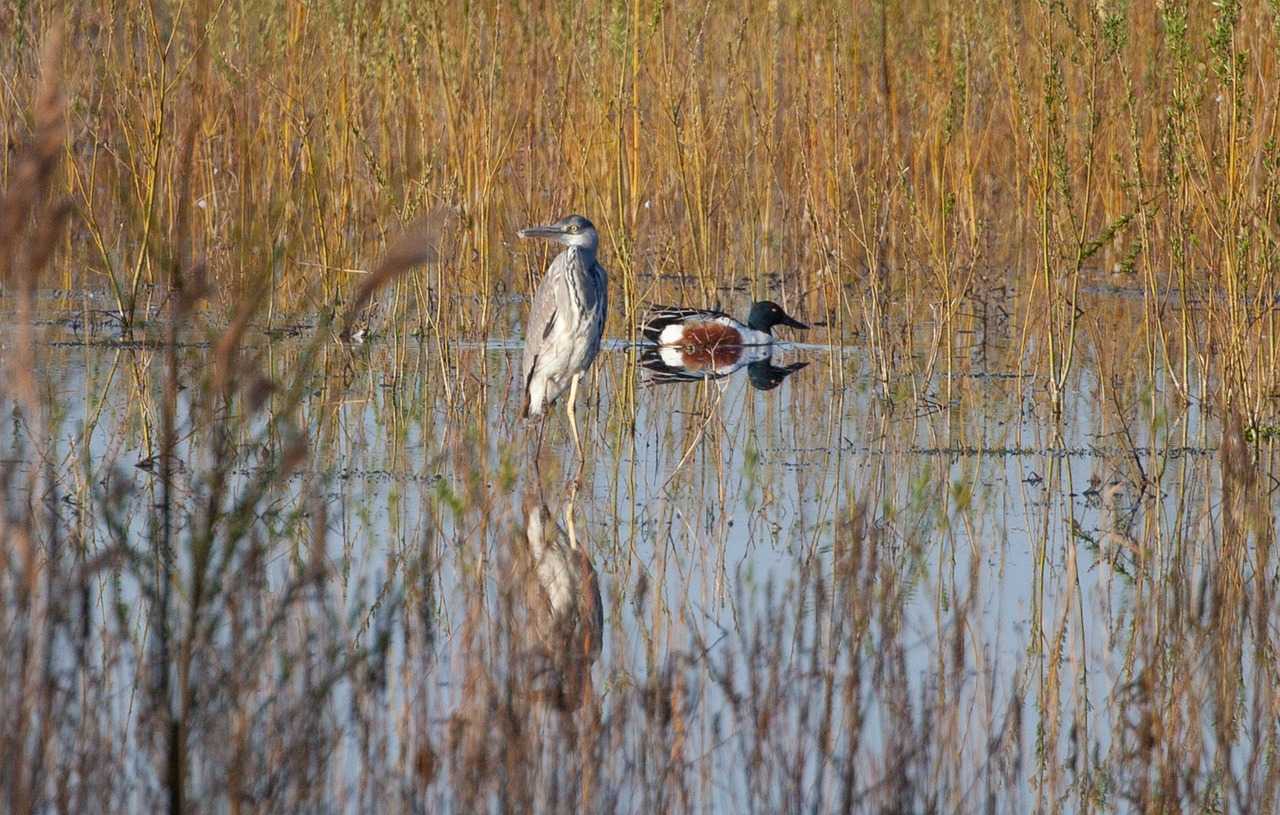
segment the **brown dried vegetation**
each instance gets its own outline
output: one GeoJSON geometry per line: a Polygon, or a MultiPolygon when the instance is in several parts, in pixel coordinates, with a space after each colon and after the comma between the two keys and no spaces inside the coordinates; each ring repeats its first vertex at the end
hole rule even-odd
{"type": "MultiPolygon", "coordinates": [[[[813,811],[1274,811],[1280,801],[1275,534],[1280,403],[1280,8],[1276,3],[974,2],[839,4],[417,4],[209,3],[90,4],[65,21],[40,3],[0,10],[1,120],[0,311],[14,328],[0,340],[8,457],[0,461],[0,803],[3,811],[813,811]],[[508,248],[513,223],[583,209],[601,226],[614,304],[609,336],[626,336],[645,300],[711,305],[730,295],[768,293],[824,320],[833,362],[820,396],[796,395],[792,414],[835,428],[854,390],[837,347],[856,341],[877,398],[853,474],[828,482],[781,467],[733,479],[715,448],[728,440],[714,397],[700,391],[660,441],[682,452],[664,487],[702,497],[741,490],[769,512],[787,478],[807,500],[778,544],[795,576],[779,583],[675,540],[727,522],[665,510],[652,562],[635,565],[636,542],[583,538],[604,582],[605,629],[592,641],[534,628],[542,596],[527,589],[516,494],[541,495],[541,473],[516,456],[484,351],[457,341],[506,335],[544,258],[508,248]],[[386,406],[390,438],[427,449],[433,476],[418,494],[425,520],[385,546],[385,564],[353,570],[343,485],[314,459],[359,446],[368,428],[342,416],[351,395],[386,406]],[[131,347],[120,367],[137,405],[121,434],[146,455],[126,474],[118,437],[94,448],[98,407],[69,432],[37,327],[37,295],[54,290],[93,327],[100,289],[131,347]],[[1099,484],[1121,475],[1137,494],[1101,537],[1079,523],[1064,429],[1084,393],[1120,452],[1100,454],[1099,484]],[[1032,552],[1009,554],[1008,514],[981,509],[984,472],[960,454],[985,445],[999,411],[1040,416],[1043,438],[1001,437],[1037,468],[1017,484],[1032,552]],[[1015,665],[986,634],[988,567],[1021,554],[1034,563],[1015,665]],[[683,558],[700,561],[718,582],[697,600],[733,609],[731,630],[697,603],[681,604],[683,558]],[[333,340],[375,321],[388,343],[364,356],[333,340]],[[281,362],[268,337],[308,319],[302,343],[281,362]],[[996,369],[1014,384],[973,384],[996,369]]],[[[635,381],[620,375],[599,418],[618,510],[639,448],[635,381]]],[[[819,456],[837,470],[850,442],[832,432],[819,456]]]]}

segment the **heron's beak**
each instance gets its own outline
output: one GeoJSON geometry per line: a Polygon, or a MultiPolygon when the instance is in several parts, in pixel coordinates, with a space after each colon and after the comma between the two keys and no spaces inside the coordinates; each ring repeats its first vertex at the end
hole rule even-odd
{"type": "Polygon", "coordinates": [[[519,230],[517,234],[521,238],[540,238],[555,239],[560,237],[565,234],[565,229],[556,225],[540,225],[526,228],[519,230]]]}
{"type": "Polygon", "coordinates": [[[809,326],[806,324],[797,320],[796,319],[784,314],[780,324],[803,330],[808,330],[809,326]]]}

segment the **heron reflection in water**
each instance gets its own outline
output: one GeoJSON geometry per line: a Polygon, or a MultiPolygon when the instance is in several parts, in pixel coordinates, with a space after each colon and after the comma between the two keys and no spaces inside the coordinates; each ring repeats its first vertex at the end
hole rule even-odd
{"type": "Polygon", "coordinates": [[[603,612],[597,572],[585,548],[577,538],[572,519],[573,501],[567,505],[568,533],[557,523],[546,505],[539,500],[527,507],[525,535],[528,559],[525,589],[532,632],[547,663],[550,685],[546,695],[560,710],[577,710],[591,695],[591,671],[600,654],[603,634],[603,612]]]}

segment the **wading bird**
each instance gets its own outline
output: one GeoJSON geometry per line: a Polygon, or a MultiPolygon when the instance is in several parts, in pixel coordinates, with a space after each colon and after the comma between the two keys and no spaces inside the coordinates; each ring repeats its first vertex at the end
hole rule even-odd
{"type": "Polygon", "coordinates": [[[551,263],[534,296],[526,331],[526,343],[522,364],[525,398],[522,416],[539,417],[565,390],[569,389],[568,415],[576,449],[582,451],[574,415],[574,407],[579,381],[597,356],[607,315],[607,280],[605,271],[596,259],[598,236],[596,229],[585,217],[575,214],[549,225],[531,227],[518,231],[521,238],[546,238],[567,247],[551,263]]]}
{"type": "Polygon", "coordinates": [[[568,534],[557,524],[546,506],[539,501],[528,508],[525,531],[528,545],[530,579],[527,584],[530,621],[552,666],[554,677],[552,698],[558,708],[571,710],[579,707],[589,694],[592,667],[600,655],[603,631],[603,612],[597,573],[586,550],[577,541],[570,516],[570,530],[568,534]]]}
{"type": "Polygon", "coordinates": [[[772,328],[777,325],[784,325],[807,331],[807,325],[789,316],[778,304],[767,300],[753,303],[746,325],[719,311],[652,305],[639,328],[645,337],[661,346],[709,347],[722,346],[764,346],[773,343],[772,328]]]}

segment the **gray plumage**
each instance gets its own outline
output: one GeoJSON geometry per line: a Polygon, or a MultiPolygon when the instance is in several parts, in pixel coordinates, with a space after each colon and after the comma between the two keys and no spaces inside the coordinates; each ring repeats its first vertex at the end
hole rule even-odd
{"type": "Polygon", "coordinates": [[[605,271],[596,258],[598,235],[590,221],[579,215],[571,215],[553,224],[519,230],[521,238],[540,237],[552,240],[567,247],[552,262],[534,295],[527,326],[522,368],[525,396],[522,416],[538,417],[588,370],[598,353],[607,315],[607,280],[605,271]]]}
{"type": "Polygon", "coordinates": [[[591,693],[591,671],[601,652],[603,633],[603,609],[597,572],[584,546],[575,538],[571,521],[569,534],[559,526],[546,507],[539,503],[527,509],[526,531],[528,567],[525,587],[531,629],[550,668],[550,697],[559,708],[570,710],[578,708],[591,693]]]}

